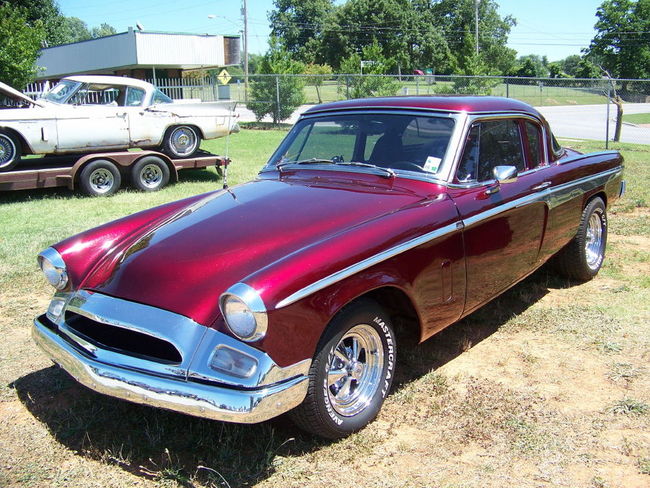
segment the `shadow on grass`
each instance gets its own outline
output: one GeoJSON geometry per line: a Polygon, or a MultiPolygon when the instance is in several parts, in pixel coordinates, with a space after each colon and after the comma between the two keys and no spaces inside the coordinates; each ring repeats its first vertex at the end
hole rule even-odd
{"type": "MultiPolygon", "coordinates": [[[[190,487],[197,481],[210,486],[250,486],[271,476],[279,464],[288,458],[316,451],[330,443],[302,433],[284,416],[256,425],[239,425],[201,419],[117,400],[96,393],[80,385],[59,368],[51,367],[27,375],[15,381],[12,385],[21,401],[39,421],[43,422],[58,441],[68,448],[84,456],[117,466],[135,475],[159,480],[166,479],[190,487]]],[[[509,320],[536,303],[552,289],[565,288],[573,285],[542,268],[524,281],[484,307],[420,345],[406,339],[400,344],[400,358],[393,390],[397,391],[423,375],[440,367],[490,336],[509,320]]]]}

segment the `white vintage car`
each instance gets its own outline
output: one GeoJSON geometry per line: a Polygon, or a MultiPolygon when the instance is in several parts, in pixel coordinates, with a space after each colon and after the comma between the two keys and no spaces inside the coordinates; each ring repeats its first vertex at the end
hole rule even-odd
{"type": "Polygon", "coordinates": [[[123,149],[134,147],[159,149],[173,158],[189,158],[198,150],[201,140],[218,138],[238,130],[237,119],[233,105],[228,102],[193,102],[175,101],[151,84],[140,80],[123,77],[87,75],[65,77],[41,98],[34,100],[0,82],[0,96],[13,101],[0,109],[0,171],[7,171],[13,168],[24,154],[54,154],[81,153],[123,149]]]}

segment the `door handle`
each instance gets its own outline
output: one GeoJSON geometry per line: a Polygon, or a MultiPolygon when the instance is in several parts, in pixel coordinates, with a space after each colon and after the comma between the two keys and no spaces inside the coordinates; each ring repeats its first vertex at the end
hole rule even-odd
{"type": "Polygon", "coordinates": [[[551,181],[547,181],[533,187],[532,190],[537,191],[543,190],[551,186],[552,184],[552,182],[551,181]]]}

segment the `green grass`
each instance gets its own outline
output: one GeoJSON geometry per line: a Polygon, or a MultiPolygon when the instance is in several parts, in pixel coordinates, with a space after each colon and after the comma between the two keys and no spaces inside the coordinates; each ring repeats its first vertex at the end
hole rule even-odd
{"type": "Polygon", "coordinates": [[[650,113],[640,113],[636,114],[623,114],[623,121],[635,124],[650,124],[650,113]]]}

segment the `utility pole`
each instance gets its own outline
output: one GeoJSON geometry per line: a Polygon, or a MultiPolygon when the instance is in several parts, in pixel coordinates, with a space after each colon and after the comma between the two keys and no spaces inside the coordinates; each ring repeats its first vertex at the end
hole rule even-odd
{"type": "Polygon", "coordinates": [[[247,0],[242,0],[243,6],[241,11],[243,16],[243,22],[244,50],[244,80],[245,90],[244,97],[246,103],[248,100],[248,79],[249,75],[248,64],[248,39],[247,4],[247,0]]]}
{"type": "Polygon", "coordinates": [[[479,1],[481,0],[475,0],[475,44],[476,54],[478,57],[479,53],[479,24],[478,26],[479,18],[479,1]]]}

